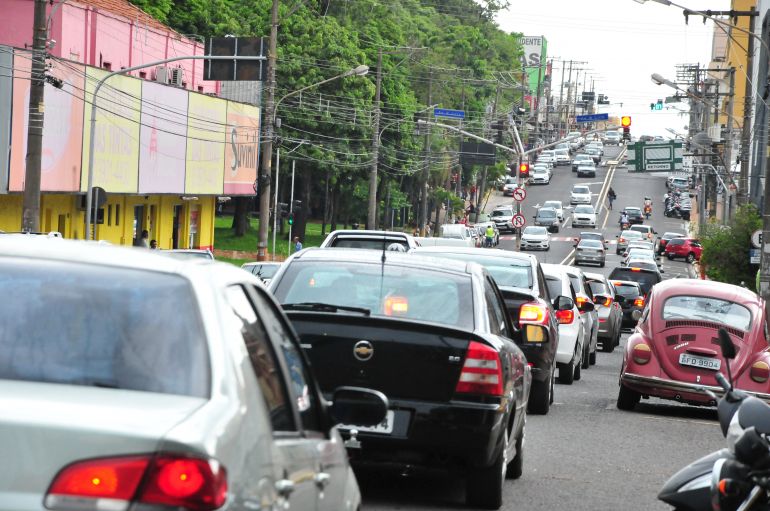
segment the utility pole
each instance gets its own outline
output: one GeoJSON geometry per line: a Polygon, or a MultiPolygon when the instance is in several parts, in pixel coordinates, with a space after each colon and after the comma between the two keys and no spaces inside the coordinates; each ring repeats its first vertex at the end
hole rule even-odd
{"type": "MultiPolygon", "coordinates": [[[[42,141],[44,118],[44,96],[47,34],[46,17],[46,0],[34,0],[33,43],[30,92],[28,111],[29,113],[26,157],[21,230],[27,232],[40,232],[40,201],[42,141]]],[[[85,238],[89,233],[84,233],[85,238]]]]}
{"type": "MultiPolygon", "coordinates": [[[[732,155],[733,135],[734,115],[735,77],[735,67],[730,67],[729,96],[727,109],[728,111],[728,128],[726,136],[724,152],[725,170],[725,185],[727,182],[727,178],[732,175],[732,155]]],[[[723,212],[724,223],[726,226],[728,220],[732,217],[731,210],[731,192],[726,186],[723,192],[724,203],[723,212]]],[[[748,88],[745,94],[748,97],[748,88]]]]}
{"type": "MultiPolygon", "coordinates": [[[[741,137],[741,150],[740,155],[741,163],[738,186],[738,194],[737,199],[738,205],[743,205],[749,203],[749,148],[751,140],[751,117],[753,101],[753,94],[749,94],[753,89],[753,85],[751,82],[751,74],[747,72],[746,76],[744,94],[744,100],[743,123],[741,137]]],[[[754,37],[747,36],[747,70],[753,70],[754,37]]],[[[757,14],[753,5],[749,12],[750,23],[749,28],[749,32],[754,33],[755,27],[755,19],[757,14]]],[[[752,180],[757,187],[756,192],[752,186],[751,196],[758,198],[759,179],[757,175],[757,178],[752,180]]],[[[759,207],[758,200],[754,203],[759,207]]]]}
{"type": "MultiPolygon", "coordinates": [[[[424,145],[424,152],[425,160],[422,179],[422,193],[421,200],[420,223],[419,230],[422,237],[426,236],[426,227],[428,219],[428,211],[427,213],[428,203],[429,180],[430,174],[430,155],[431,151],[430,144],[430,139],[431,129],[430,125],[426,125],[426,131],[424,145]]],[[[432,106],[432,86],[433,74],[432,69],[429,73],[428,90],[428,99],[427,104],[432,106]]]]}
{"type": "Polygon", "coordinates": [[[382,56],[382,48],[380,47],[378,53],[376,84],[376,92],[375,96],[374,115],[372,125],[372,160],[370,172],[368,203],[368,213],[366,227],[368,229],[377,229],[377,190],[379,147],[379,128],[381,112],[380,104],[381,92],[382,56]]]}
{"type": "Polygon", "coordinates": [[[563,61],[562,64],[561,83],[560,88],[559,103],[558,107],[559,119],[559,137],[561,137],[564,133],[562,121],[562,116],[564,101],[563,102],[564,84],[565,71],[566,65],[566,61],[563,61]]]}
{"type": "Polygon", "coordinates": [[[271,178],[275,123],[276,119],[275,102],[278,23],[279,7],[279,0],[272,0],[271,23],[268,51],[267,87],[265,97],[266,122],[264,134],[266,140],[264,149],[262,153],[261,173],[258,179],[260,194],[258,243],[257,248],[257,260],[262,261],[268,260],[267,251],[270,205],[270,184],[271,178]]]}

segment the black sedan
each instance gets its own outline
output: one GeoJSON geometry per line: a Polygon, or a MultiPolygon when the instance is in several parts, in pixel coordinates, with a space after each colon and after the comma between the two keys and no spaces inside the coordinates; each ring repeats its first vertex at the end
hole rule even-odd
{"type": "Polygon", "coordinates": [[[522,350],[531,366],[533,378],[529,401],[529,412],[539,414],[547,414],[553,399],[553,386],[556,367],[556,356],[559,340],[557,310],[571,310],[574,304],[571,298],[550,296],[541,267],[536,256],[504,250],[477,249],[458,247],[421,247],[412,251],[412,253],[476,262],[485,267],[494,278],[504,297],[506,306],[514,325],[513,339],[522,350]]]}
{"type": "Polygon", "coordinates": [[[645,302],[644,294],[638,282],[632,281],[610,280],[616,294],[616,302],[619,303],[622,309],[622,327],[634,327],[637,322],[633,317],[633,312],[637,311],[641,312],[644,308],[645,302]]]}
{"type": "Polygon", "coordinates": [[[627,207],[623,210],[627,215],[631,225],[644,223],[644,217],[641,209],[637,207],[627,207]]]}
{"type": "Polygon", "coordinates": [[[340,386],[365,386],[381,391],[388,397],[390,408],[384,421],[376,427],[340,426],[354,466],[451,468],[468,477],[466,499],[470,506],[492,509],[501,507],[504,478],[518,478],[522,473],[522,451],[526,410],[532,376],[524,354],[511,339],[516,328],[505,310],[505,300],[490,274],[478,264],[393,252],[339,249],[308,249],[292,256],[273,279],[270,288],[283,307],[298,333],[325,395],[340,386]]]}

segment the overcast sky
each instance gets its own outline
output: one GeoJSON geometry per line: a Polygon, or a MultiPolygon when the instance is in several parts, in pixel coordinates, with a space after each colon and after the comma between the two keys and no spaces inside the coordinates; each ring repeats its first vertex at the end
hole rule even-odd
{"type": "MultiPolygon", "coordinates": [[[[672,80],[676,78],[675,65],[685,63],[709,65],[714,25],[710,20],[703,26],[702,18],[690,17],[689,25],[685,24],[681,9],[649,1],[643,5],[632,0],[512,0],[513,7],[498,17],[499,26],[507,32],[521,32],[526,36],[545,36],[548,42],[548,58],[554,58],[553,89],[557,97],[561,76],[561,60],[586,61],[574,67],[590,68],[588,80],[594,75],[596,92],[608,94],[613,104],[600,110],[611,114],[632,116],[631,132],[635,137],[645,134],[671,136],[665,129],[670,127],[681,133],[688,120],[687,116],[681,116],[673,109],[651,112],[648,105],[675,93],[670,87],[653,85],[649,75],[657,73],[672,80]]],[[[730,0],[677,0],[677,3],[692,9],[729,10],[730,0]]]]}

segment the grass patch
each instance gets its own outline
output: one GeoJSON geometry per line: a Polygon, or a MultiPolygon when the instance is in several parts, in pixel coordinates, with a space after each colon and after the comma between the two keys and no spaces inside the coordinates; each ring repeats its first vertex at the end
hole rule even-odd
{"type": "MultiPolygon", "coordinates": [[[[255,218],[250,219],[246,234],[242,237],[233,236],[232,223],[232,216],[215,216],[214,249],[253,252],[257,252],[257,242],[259,221],[255,218]]],[[[306,235],[303,241],[303,248],[319,246],[325,236],[321,236],[321,223],[313,222],[308,222],[306,226],[306,235]]],[[[279,230],[276,239],[276,253],[280,256],[289,257],[289,244],[287,238],[288,226],[284,226],[286,232],[282,236],[279,230]]],[[[268,250],[272,254],[272,228],[268,233],[268,250]]],[[[293,253],[293,242],[290,247],[293,253]]],[[[327,224],[327,234],[329,229],[327,224]]]]}

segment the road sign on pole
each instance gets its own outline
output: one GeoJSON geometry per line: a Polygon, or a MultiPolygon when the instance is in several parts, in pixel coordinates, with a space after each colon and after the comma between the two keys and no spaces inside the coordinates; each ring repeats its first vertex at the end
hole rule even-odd
{"type": "Polygon", "coordinates": [[[434,108],[434,117],[441,117],[457,119],[465,119],[465,112],[462,110],[455,110],[438,108],[434,108]]]}
{"type": "Polygon", "coordinates": [[[579,123],[588,122],[605,121],[609,120],[608,113],[601,113],[599,114],[580,115],[576,116],[575,121],[579,123]]]}
{"type": "Polygon", "coordinates": [[[757,249],[761,248],[762,238],[762,230],[757,230],[753,231],[751,238],[751,243],[753,247],[757,249]]]}
{"type": "Polygon", "coordinates": [[[526,190],[523,188],[515,188],[513,192],[513,198],[518,202],[522,202],[526,197],[526,190]]]}
{"type": "Polygon", "coordinates": [[[521,228],[525,226],[526,222],[525,217],[521,214],[518,213],[512,217],[512,222],[513,226],[517,228],[521,228]]]}

